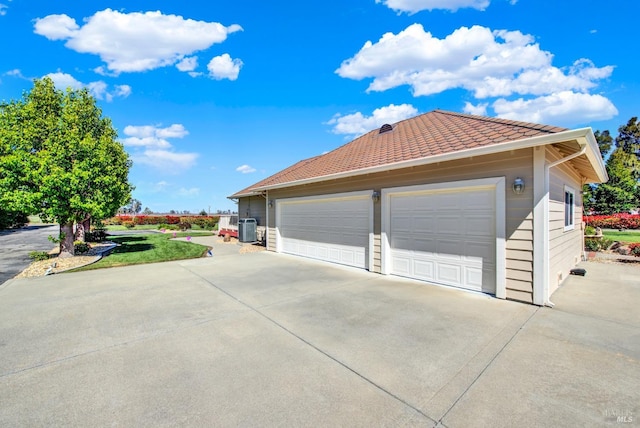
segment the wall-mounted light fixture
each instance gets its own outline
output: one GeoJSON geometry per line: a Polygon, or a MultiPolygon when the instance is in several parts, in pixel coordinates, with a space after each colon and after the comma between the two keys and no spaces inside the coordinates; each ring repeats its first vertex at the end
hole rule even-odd
{"type": "Polygon", "coordinates": [[[378,202],[380,199],[380,192],[376,191],[374,191],[371,196],[373,201],[374,202],[378,202]]]}
{"type": "Polygon", "coordinates": [[[518,194],[522,194],[524,192],[525,186],[524,180],[519,177],[514,180],[514,181],[512,189],[513,188],[514,193],[518,194]]]}
{"type": "Polygon", "coordinates": [[[269,208],[273,208],[274,204],[274,200],[270,199],[272,200],[269,200],[268,204],[269,208]]]}

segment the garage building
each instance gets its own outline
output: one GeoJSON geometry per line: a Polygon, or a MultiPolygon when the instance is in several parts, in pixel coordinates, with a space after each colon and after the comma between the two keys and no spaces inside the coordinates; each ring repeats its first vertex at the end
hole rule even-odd
{"type": "Polygon", "coordinates": [[[582,257],[583,245],[581,188],[584,184],[605,182],[608,178],[593,132],[588,128],[570,130],[551,126],[435,110],[394,124],[386,124],[326,154],[301,161],[231,196],[238,200],[240,217],[254,217],[266,230],[268,250],[366,269],[372,272],[416,279],[432,284],[456,287],[539,305],[551,304],[550,297],[582,257]]]}

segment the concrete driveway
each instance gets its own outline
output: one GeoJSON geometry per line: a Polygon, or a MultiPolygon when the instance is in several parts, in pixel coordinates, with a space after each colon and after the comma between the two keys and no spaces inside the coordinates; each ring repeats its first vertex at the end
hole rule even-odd
{"type": "Polygon", "coordinates": [[[238,254],[236,246],[217,244],[211,258],[8,281],[0,290],[0,426],[433,426],[459,427],[480,426],[616,426],[619,414],[637,424],[640,416],[640,267],[587,263],[587,277],[571,277],[554,296],[556,308],[541,308],[271,253],[238,254]]]}

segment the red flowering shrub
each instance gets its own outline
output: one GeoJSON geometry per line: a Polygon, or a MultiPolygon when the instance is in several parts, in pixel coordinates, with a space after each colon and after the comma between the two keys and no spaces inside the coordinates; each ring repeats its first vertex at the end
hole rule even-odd
{"type": "Polygon", "coordinates": [[[166,216],[166,223],[171,225],[172,224],[179,224],[180,222],[180,217],[178,216],[166,216]]]}
{"type": "Polygon", "coordinates": [[[605,229],[640,229],[640,215],[636,214],[616,214],[612,215],[602,215],[584,216],[583,219],[587,226],[598,227],[605,229]]]}
{"type": "Polygon", "coordinates": [[[629,250],[630,254],[636,256],[636,257],[640,257],[640,243],[633,243],[629,245],[629,250]]]}
{"type": "Polygon", "coordinates": [[[190,224],[195,224],[199,225],[203,228],[208,227],[212,227],[219,222],[219,216],[182,216],[162,215],[136,215],[135,217],[131,215],[117,215],[117,216],[104,220],[104,225],[119,225],[127,223],[138,225],[157,225],[162,224],[173,225],[177,225],[181,223],[190,224]]]}

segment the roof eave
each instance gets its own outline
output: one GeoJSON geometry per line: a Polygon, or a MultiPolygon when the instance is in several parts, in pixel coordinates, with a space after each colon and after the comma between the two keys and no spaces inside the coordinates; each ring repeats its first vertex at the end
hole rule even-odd
{"type": "Polygon", "coordinates": [[[523,139],[433,156],[354,170],[271,185],[256,187],[250,193],[233,195],[234,198],[256,195],[265,190],[275,189],[315,183],[324,181],[411,167],[456,160],[478,156],[494,154],[507,151],[542,146],[562,142],[583,140],[587,142],[587,149],[586,154],[600,182],[606,182],[608,178],[604,164],[599,152],[598,146],[591,128],[581,128],[545,135],[541,135],[523,139]]]}

